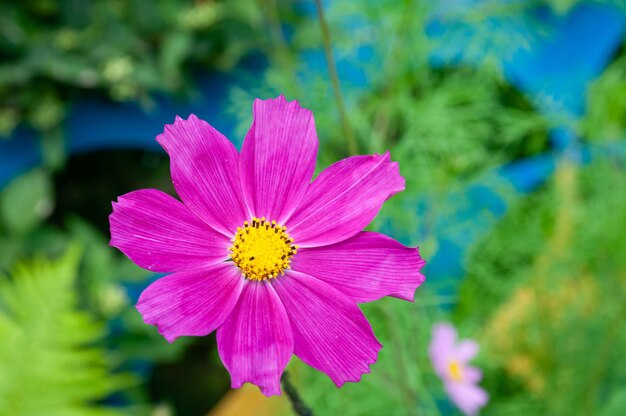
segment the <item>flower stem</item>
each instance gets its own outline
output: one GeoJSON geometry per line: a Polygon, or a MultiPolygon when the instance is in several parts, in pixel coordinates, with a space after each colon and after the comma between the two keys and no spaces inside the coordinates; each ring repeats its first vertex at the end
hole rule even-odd
{"type": "Polygon", "coordinates": [[[313,412],[304,402],[297,391],[294,385],[290,382],[287,371],[285,371],[282,376],[282,381],[283,387],[292,405],[293,410],[296,415],[303,416],[313,416],[313,412]]]}
{"type": "Polygon", "coordinates": [[[352,155],[358,154],[358,146],[351,128],[341,92],[339,79],[332,51],[330,32],[327,22],[325,18],[323,6],[320,0],[315,0],[318,18],[322,35],[325,56],[327,62],[327,66],[335,98],[340,114],[343,131],[347,144],[348,152],[352,155]]]}

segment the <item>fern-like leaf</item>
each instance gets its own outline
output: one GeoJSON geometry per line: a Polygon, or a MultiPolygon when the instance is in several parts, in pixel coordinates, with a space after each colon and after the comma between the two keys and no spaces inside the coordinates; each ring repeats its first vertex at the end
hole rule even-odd
{"type": "Polygon", "coordinates": [[[17,266],[11,278],[1,278],[0,283],[0,415],[30,416],[49,415],[67,416],[116,415],[117,411],[96,403],[122,387],[129,381],[125,376],[110,374],[105,351],[96,344],[104,335],[104,327],[86,312],[79,310],[75,293],[75,284],[80,253],[75,246],[57,261],[38,259],[17,266]]]}

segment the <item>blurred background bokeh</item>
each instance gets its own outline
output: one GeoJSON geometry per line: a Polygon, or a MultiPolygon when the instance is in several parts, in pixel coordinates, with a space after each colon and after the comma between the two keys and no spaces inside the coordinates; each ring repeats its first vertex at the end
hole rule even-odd
{"type": "Polygon", "coordinates": [[[284,94],[314,111],[320,143],[318,171],[346,155],[390,151],[407,181],[406,191],[389,200],[371,227],[421,248],[428,282],[418,290],[414,304],[392,298],[361,306],[384,347],[370,374],[337,390],[328,377],[293,358],[288,368],[291,379],[317,415],[457,415],[426,355],[433,323],[450,320],[463,336],[478,340],[482,350],[476,362],[484,371],[483,385],[491,396],[484,415],[626,415],[626,180],[624,159],[626,151],[626,7],[623,0],[351,0],[323,2],[332,48],[324,47],[324,33],[314,1],[253,0],[62,0],[1,1],[0,22],[0,415],[288,415],[291,409],[285,398],[264,399],[253,386],[230,392],[228,375],[217,355],[214,335],[167,343],[152,326],[144,325],[134,305],[141,290],[156,278],[107,245],[110,202],[128,191],[151,187],[173,192],[166,155],[153,140],[174,117],[194,113],[211,123],[239,146],[251,121],[251,100],[284,94]]]}

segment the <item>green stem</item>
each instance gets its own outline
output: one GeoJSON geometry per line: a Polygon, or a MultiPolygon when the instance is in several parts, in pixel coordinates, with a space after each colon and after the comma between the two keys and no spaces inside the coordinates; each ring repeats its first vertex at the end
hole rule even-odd
{"type": "Polygon", "coordinates": [[[395,350],[393,355],[395,359],[396,369],[399,379],[395,382],[402,392],[406,407],[407,414],[416,415],[418,410],[416,405],[418,401],[418,395],[410,387],[410,381],[406,371],[406,366],[402,346],[403,342],[401,335],[397,329],[400,326],[393,312],[389,310],[383,305],[379,307],[379,308],[385,316],[390,325],[392,346],[395,350]]]}
{"type": "Polygon", "coordinates": [[[346,139],[348,151],[352,156],[358,153],[358,146],[351,128],[347,113],[345,108],[340,86],[340,84],[332,51],[330,32],[324,13],[323,6],[320,0],[315,0],[318,18],[322,35],[325,56],[327,62],[327,66],[335,98],[339,111],[344,135],[346,139]]]}
{"type": "MultiPolygon", "coordinates": [[[[424,374],[423,370],[426,366],[418,366],[418,371],[415,372],[415,380],[417,384],[416,389],[422,393],[421,398],[426,400],[421,403],[427,404],[432,410],[433,415],[441,416],[442,414],[440,411],[432,392],[432,390],[424,378],[424,374]]],[[[414,319],[412,319],[413,326],[412,329],[412,333],[420,333],[420,327],[425,326],[429,326],[433,321],[432,317],[427,317],[425,312],[414,310],[414,319]]],[[[418,337],[418,342],[423,342],[424,345],[427,340],[420,337],[418,337]]],[[[423,364],[426,361],[422,360],[423,364]]]]}
{"type": "Polygon", "coordinates": [[[289,47],[282,30],[279,16],[278,7],[276,0],[263,0],[262,2],[264,11],[267,18],[272,42],[273,46],[272,51],[281,65],[284,65],[289,59],[289,47]]]}
{"type": "Polygon", "coordinates": [[[301,416],[313,416],[313,412],[304,402],[301,398],[295,387],[289,379],[288,373],[289,372],[285,371],[282,376],[282,381],[283,387],[292,405],[293,410],[296,415],[301,416]]]}

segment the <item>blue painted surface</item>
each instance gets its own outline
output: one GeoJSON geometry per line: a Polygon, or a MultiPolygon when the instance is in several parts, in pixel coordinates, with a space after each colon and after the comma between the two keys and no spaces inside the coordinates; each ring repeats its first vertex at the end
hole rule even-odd
{"type": "Polygon", "coordinates": [[[609,5],[591,4],[581,4],[573,9],[568,15],[560,17],[550,13],[545,9],[538,10],[535,17],[549,27],[547,36],[536,35],[530,49],[519,49],[512,60],[504,62],[507,78],[535,99],[541,110],[548,116],[557,116],[563,112],[576,116],[583,115],[586,96],[586,89],[590,81],[596,78],[603,70],[622,41],[626,17],[615,8],[609,5]]]}
{"type": "Polygon", "coordinates": [[[565,112],[569,115],[579,116],[584,113],[585,96],[587,84],[601,73],[623,39],[626,22],[626,16],[617,8],[607,4],[583,3],[573,8],[566,16],[555,15],[547,7],[536,9],[529,15],[514,16],[503,19],[488,19],[479,23],[465,24],[447,20],[445,14],[441,14],[428,25],[428,34],[435,39],[445,39],[447,43],[433,53],[433,64],[442,65],[463,63],[480,64],[488,57],[493,57],[501,63],[507,79],[534,99],[541,111],[550,116],[565,112]],[[476,50],[470,46],[476,34],[491,32],[519,38],[520,42],[515,49],[505,44],[503,48],[493,44],[491,48],[476,50]]]}
{"type": "Polygon", "coordinates": [[[38,143],[38,138],[32,130],[20,128],[16,131],[11,139],[4,142],[0,142],[0,189],[2,189],[11,179],[34,166],[41,164],[42,159],[38,143]]]}
{"type": "MultiPolygon", "coordinates": [[[[433,52],[431,60],[434,65],[479,64],[485,52],[499,58],[507,79],[529,95],[540,111],[552,118],[574,119],[583,114],[587,84],[600,74],[621,42],[626,24],[625,14],[609,6],[589,3],[578,6],[565,16],[556,16],[541,8],[530,14],[501,19],[487,19],[481,24],[498,33],[516,33],[528,39],[528,48],[515,50],[498,49],[498,44],[479,52],[466,47],[471,37],[483,29],[461,23],[447,17],[446,10],[439,10],[428,26],[428,34],[434,39],[444,37],[448,42],[433,52]]],[[[105,101],[82,101],[74,104],[67,123],[68,151],[74,153],[110,148],[134,148],[158,150],[154,137],[161,132],[164,124],[171,123],[176,114],[185,116],[193,112],[212,123],[231,139],[236,120],[226,112],[228,91],[243,77],[241,73],[228,75],[211,74],[200,79],[197,98],[186,102],[178,102],[170,97],[156,95],[154,108],[146,110],[135,104],[115,104],[105,101]]],[[[470,243],[484,235],[506,211],[509,198],[504,196],[500,187],[492,184],[508,183],[519,196],[529,192],[549,178],[565,149],[570,157],[578,151],[577,138],[566,123],[552,131],[553,152],[502,167],[485,176],[481,181],[450,197],[449,203],[457,208],[454,216],[439,219],[436,232],[440,237],[438,253],[429,261],[427,272],[430,277],[463,275],[463,256],[470,243]]],[[[13,177],[41,163],[41,156],[34,133],[21,129],[13,140],[0,143],[0,189],[13,177]]],[[[338,67],[344,85],[356,89],[367,88],[368,80],[364,71],[352,62],[339,60],[338,67]]],[[[322,51],[310,51],[301,56],[310,69],[322,75],[327,71],[322,51]]],[[[371,48],[366,46],[356,51],[358,59],[366,62],[376,59],[371,48]]],[[[261,59],[246,63],[246,70],[259,74],[265,66],[261,59]]],[[[473,1],[449,2],[460,7],[471,7],[473,1]]],[[[362,20],[354,19],[345,23],[351,27],[365,24],[362,20]]],[[[416,209],[427,202],[416,202],[416,209]]],[[[411,230],[418,234],[423,230],[411,230]]]]}

